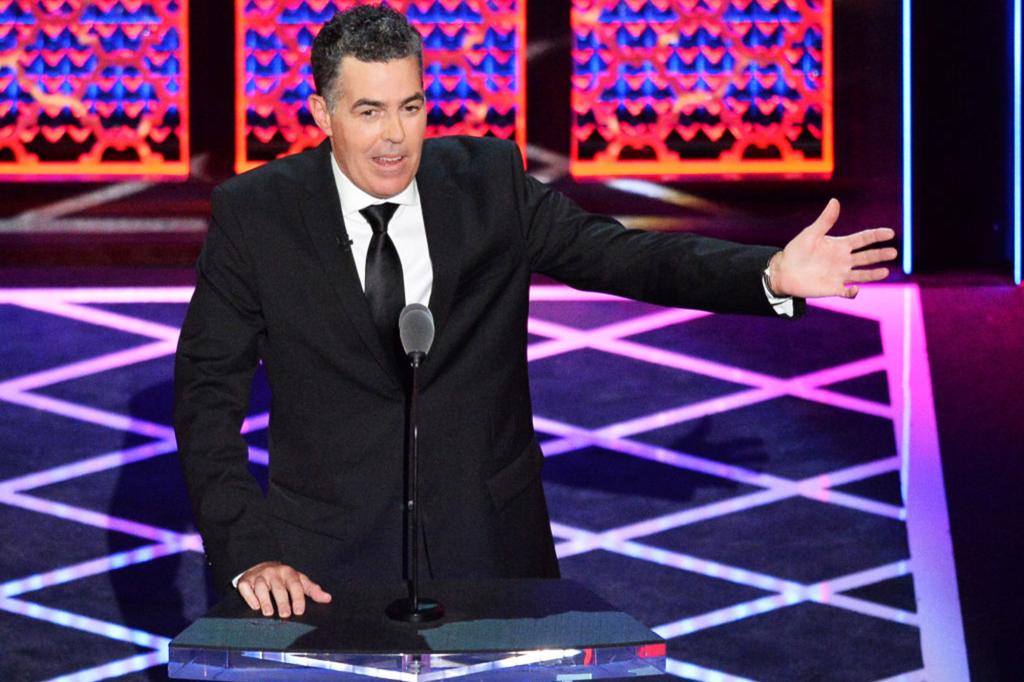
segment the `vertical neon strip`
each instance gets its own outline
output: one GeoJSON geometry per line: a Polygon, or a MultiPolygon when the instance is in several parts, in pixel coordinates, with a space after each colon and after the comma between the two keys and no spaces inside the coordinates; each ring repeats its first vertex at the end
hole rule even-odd
{"type": "Polygon", "coordinates": [[[911,0],[903,0],[903,41],[902,62],[903,84],[903,197],[903,270],[905,274],[911,274],[913,267],[912,238],[913,234],[912,213],[912,125],[911,116],[912,112],[911,67],[911,0]]]}
{"type": "Polygon", "coordinates": [[[1014,282],[1018,285],[1022,284],[1022,233],[1022,163],[1022,111],[1022,94],[1021,90],[1022,66],[1022,45],[1021,24],[1022,4],[1021,0],[1014,0],[1013,13],[1013,174],[1013,218],[1014,282]]]}

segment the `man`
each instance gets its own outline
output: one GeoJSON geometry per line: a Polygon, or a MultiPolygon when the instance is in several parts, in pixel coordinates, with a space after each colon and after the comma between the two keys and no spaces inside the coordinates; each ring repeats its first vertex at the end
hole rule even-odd
{"type": "Polygon", "coordinates": [[[197,266],[198,282],[181,335],[176,367],[176,433],[194,511],[215,579],[220,586],[235,585],[249,605],[267,615],[303,614],[306,597],[324,603],[331,597],[316,581],[401,580],[405,386],[393,342],[398,308],[413,301],[430,305],[437,328],[434,346],[422,369],[420,429],[423,566],[436,579],[559,575],[540,478],[542,457],[532,426],[525,348],[530,275],[538,271],[570,284],[661,304],[756,314],[791,314],[805,296],[856,295],[856,283],[882,279],[886,269],[853,270],[896,257],[893,249],[862,249],[894,235],[880,228],[837,239],[824,236],[839,215],[837,202],[781,251],[683,235],[631,231],[604,217],[592,215],[525,174],[516,146],[506,142],[465,138],[423,140],[426,120],[420,39],[402,16],[388,9],[362,6],[333,17],[314,42],[312,60],[317,91],[308,106],[329,140],[315,150],[274,162],[229,181],[214,191],[211,228],[197,266]],[[265,498],[247,470],[247,448],[239,432],[257,362],[264,363],[272,391],[269,486],[265,498]]]}

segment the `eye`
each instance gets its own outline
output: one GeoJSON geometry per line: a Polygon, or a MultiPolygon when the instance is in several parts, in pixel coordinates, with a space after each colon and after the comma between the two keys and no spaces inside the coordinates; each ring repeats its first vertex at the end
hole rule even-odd
{"type": "Polygon", "coordinates": [[[377,113],[377,110],[372,108],[365,109],[357,110],[357,116],[364,119],[371,119],[375,117],[377,113]]]}
{"type": "Polygon", "coordinates": [[[414,114],[419,112],[422,108],[422,103],[415,103],[406,105],[405,110],[407,113],[414,114]]]}

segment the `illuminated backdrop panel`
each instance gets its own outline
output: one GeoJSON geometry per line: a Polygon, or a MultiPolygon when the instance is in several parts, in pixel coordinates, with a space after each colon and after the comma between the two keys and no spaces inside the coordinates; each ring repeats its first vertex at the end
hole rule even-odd
{"type": "Polygon", "coordinates": [[[831,0],[572,0],[573,65],[571,171],[576,177],[765,174],[831,175],[833,168],[831,0]]]}
{"type": "Polygon", "coordinates": [[[188,97],[187,4],[176,0],[0,0],[0,178],[16,179],[95,178],[118,176],[188,176],[188,97]]]}
{"type": "MultiPolygon", "coordinates": [[[[525,144],[525,0],[393,0],[387,4],[405,13],[424,39],[424,84],[428,100],[428,136],[451,134],[487,135],[516,140],[522,148],[525,144]]],[[[266,161],[314,146],[323,139],[305,102],[315,90],[308,56],[317,31],[336,12],[357,4],[352,0],[236,0],[236,170],[241,172],[266,161]]]]}

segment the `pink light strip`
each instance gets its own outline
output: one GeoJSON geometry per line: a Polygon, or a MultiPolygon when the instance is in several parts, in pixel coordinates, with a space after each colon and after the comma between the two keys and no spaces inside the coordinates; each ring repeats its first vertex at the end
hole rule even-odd
{"type": "Polygon", "coordinates": [[[755,492],[695,508],[672,513],[601,532],[582,536],[571,536],[559,535],[559,537],[572,537],[570,541],[557,545],[556,550],[559,559],[566,558],[598,548],[606,548],[610,544],[615,544],[688,525],[770,504],[791,497],[789,492],[777,489],[755,492]]]}
{"type": "Polygon", "coordinates": [[[265,466],[269,466],[269,452],[263,449],[252,446],[248,446],[248,461],[257,464],[265,466]]]}
{"type": "Polygon", "coordinates": [[[845,592],[886,580],[904,576],[911,573],[910,561],[902,560],[830,579],[819,584],[828,586],[829,591],[836,593],[845,592]]]}
{"type": "MultiPolygon", "coordinates": [[[[565,438],[546,442],[541,446],[545,456],[552,456],[594,445],[638,457],[741,482],[788,492],[777,499],[796,494],[821,502],[834,504],[899,520],[906,520],[906,510],[896,506],[829,489],[827,485],[837,485],[828,473],[797,482],[726,465],[709,460],[617,437],[608,438],[602,435],[606,430],[618,427],[614,425],[593,432],[542,417],[535,417],[534,424],[540,431],[557,435],[568,434],[565,438]]],[[[896,462],[890,459],[881,465],[862,469],[859,478],[851,478],[849,472],[841,479],[846,482],[874,475],[876,470],[891,469],[896,462]]],[[[692,522],[703,520],[695,510],[687,510],[683,518],[692,518],[692,522]]],[[[577,553],[585,549],[575,547],[571,550],[565,546],[561,551],[577,553]]],[[[716,506],[708,518],[722,514],[721,509],[716,506]]],[[[665,520],[651,520],[656,527],[665,520]]],[[[648,416],[641,418],[641,422],[652,418],[648,416]]]]}
{"type": "Polygon", "coordinates": [[[165,651],[170,640],[141,630],[128,628],[122,625],[88,617],[62,610],[12,598],[1,598],[0,609],[16,614],[52,623],[64,627],[68,627],[120,641],[165,651]]]}
{"type": "Polygon", "coordinates": [[[571,326],[534,317],[528,318],[528,330],[531,334],[546,336],[551,338],[610,339],[630,336],[655,330],[709,316],[710,313],[686,309],[664,309],[650,313],[618,321],[588,330],[580,330],[571,326]]]}
{"type": "Polygon", "coordinates": [[[667,639],[684,635],[703,629],[735,621],[806,601],[811,601],[849,610],[885,620],[918,626],[916,614],[844,595],[840,593],[908,573],[906,562],[895,562],[890,564],[808,585],[789,583],[790,587],[779,594],[760,598],[696,616],[689,617],[653,628],[656,633],[667,639]]]}
{"type": "Polygon", "coordinates": [[[41,513],[99,528],[125,533],[147,540],[171,544],[183,544],[188,536],[165,529],[71,505],[64,503],[45,500],[21,493],[5,493],[0,493],[0,502],[27,510],[41,513]]]}
{"type": "Polygon", "coordinates": [[[804,601],[793,595],[774,594],[720,609],[652,628],[655,633],[666,639],[688,635],[701,630],[722,625],[769,612],[804,601]]]}
{"type": "Polygon", "coordinates": [[[176,444],[172,441],[157,441],[126,449],[99,455],[75,462],[0,482],[0,493],[10,493],[19,492],[91,474],[176,451],[176,444]]]}
{"type": "Polygon", "coordinates": [[[26,375],[0,383],[0,397],[9,393],[22,392],[84,377],[94,374],[170,355],[175,352],[175,343],[167,341],[160,341],[111,353],[26,375]]]}
{"type": "Polygon", "coordinates": [[[906,512],[904,508],[870,499],[835,490],[823,488],[812,490],[801,490],[800,493],[803,497],[824,503],[833,504],[880,516],[902,521],[906,519],[906,512]]]}
{"type": "Polygon", "coordinates": [[[787,597],[803,597],[807,588],[800,583],[761,573],[644,544],[633,541],[619,542],[607,541],[600,547],[605,550],[667,566],[764,590],[775,592],[787,597]]]}
{"type": "Polygon", "coordinates": [[[127,674],[144,670],[154,666],[166,664],[168,659],[167,651],[165,647],[163,650],[141,654],[110,662],[70,674],[52,678],[46,682],[93,682],[120,677],[127,674]]]}
{"type": "Polygon", "coordinates": [[[17,304],[24,301],[52,301],[59,302],[105,304],[132,303],[188,303],[194,291],[194,287],[82,287],[80,288],[26,288],[0,289],[0,303],[17,304]]]}
{"type": "Polygon", "coordinates": [[[643,345],[621,338],[646,331],[682,323],[708,315],[704,312],[683,310],[668,310],[585,331],[561,324],[533,318],[527,322],[530,333],[551,337],[552,341],[532,344],[528,349],[528,361],[534,361],[586,347],[642,361],[697,373],[732,382],[769,388],[785,385],[790,395],[872,415],[893,418],[890,406],[822,389],[820,385],[828,385],[885,369],[885,359],[880,356],[863,359],[785,380],[683,354],[643,345]]]}
{"type": "Polygon", "coordinates": [[[794,397],[816,402],[847,410],[884,418],[892,420],[893,412],[890,406],[824,389],[807,388],[802,390],[798,385],[788,392],[794,397]]]}
{"type": "Polygon", "coordinates": [[[54,570],[7,582],[0,584],[0,598],[12,597],[25,593],[99,574],[186,551],[182,544],[158,543],[60,568],[54,570]]]}
{"type": "Polygon", "coordinates": [[[820,488],[826,488],[845,485],[852,482],[900,470],[900,460],[898,456],[893,456],[841,469],[817,476],[808,477],[800,482],[801,486],[811,485],[820,488]]]}
{"type": "Polygon", "coordinates": [[[95,308],[49,299],[35,299],[26,297],[14,302],[17,306],[121,331],[176,343],[179,332],[178,328],[95,308]]]}
{"type": "Polygon", "coordinates": [[[859,613],[876,618],[919,627],[920,623],[918,615],[907,611],[842,594],[832,594],[827,599],[813,600],[821,603],[859,613]]]}
{"type": "Polygon", "coordinates": [[[148,437],[169,440],[175,438],[171,427],[126,416],[91,407],[80,405],[55,398],[31,393],[7,393],[0,396],[2,400],[34,409],[72,418],[117,430],[129,432],[148,437]]]}
{"type": "MultiPolygon", "coordinates": [[[[793,497],[795,493],[826,503],[838,504],[865,512],[902,520],[906,512],[901,508],[848,494],[818,488],[823,479],[828,481],[828,476],[816,476],[797,482],[785,482],[769,490],[759,491],[691,509],[687,509],[616,528],[598,534],[585,531],[574,532],[567,526],[557,525],[556,537],[570,538],[570,542],[560,544],[556,549],[560,559],[604,546],[607,541],[620,542],[654,534],[678,527],[769,504],[793,497]]],[[[853,468],[868,477],[885,466],[891,466],[892,458],[853,468]]],[[[848,469],[841,480],[852,480],[848,469]]]]}
{"type": "Polygon", "coordinates": [[[672,309],[636,317],[602,326],[591,330],[581,331],[573,327],[532,317],[528,318],[528,331],[533,335],[547,336],[552,340],[531,344],[527,349],[528,361],[534,361],[590,346],[601,338],[614,339],[681,323],[709,315],[700,311],[672,309]]]}
{"type": "Polygon", "coordinates": [[[902,295],[881,297],[875,304],[903,324],[882,324],[883,347],[893,356],[896,365],[889,374],[894,414],[901,416],[894,421],[900,456],[904,464],[904,498],[908,513],[907,522],[909,547],[915,570],[915,591],[918,597],[918,614],[922,622],[921,645],[925,667],[931,680],[952,680],[969,679],[969,673],[944,484],[923,317],[919,289],[911,284],[897,290],[902,295]]]}
{"type": "Polygon", "coordinates": [[[598,446],[625,454],[682,468],[689,469],[739,482],[762,487],[776,487],[793,485],[792,481],[741,467],[727,464],[623,438],[603,436],[600,431],[592,431],[558,422],[544,417],[534,416],[534,426],[540,431],[557,435],[567,434],[567,438],[544,442],[542,449],[546,456],[553,456],[592,445],[598,446]],[[566,447],[561,447],[564,442],[566,447]]]}
{"type": "Polygon", "coordinates": [[[268,428],[269,426],[269,412],[268,412],[257,415],[252,415],[246,418],[243,422],[240,431],[242,434],[246,434],[268,428]]]}
{"type": "Polygon", "coordinates": [[[787,384],[786,380],[709,360],[664,349],[647,346],[632,341],[620,339],[597,339],[588,345],[598,350],[649,363],[700,374],[725,381],[766,388],[778,387],[787,384]]]}
{"type": "MultiPolygon", "coordinates": [[[[876,605],[872,603],[837,593],[905,574],[909,571],[907,561],[900,561],[808,585],[624,539],[634,534],[626,527],[598,533],[594,533],[562,524],[551,524],[555,536],[572,538],[568,542],[560,544],[556,549],[560,559],[597,548],[663,565],[778,593],[771,596],[661,626],[654,631],[666,638],[678,636],[703,628],[737,620],[802,601],[810,600],[905,624],[916,624],[916,616],[904,611],[876,605]]],[[[643,532],[642,523],[631,527],[643,532]]]]}
{"type": "Polygon", "coordinates": [[[630,300],[613,295],[589,291],[578,290],[562,285],[530,285],[529,301],[585,302],[590,301],[626,301],[630,300]]]}
{"type": "Polygon", "coordinates": [[[605,426],[594,433],[606,438],[616,438],[625,437],[717,414],[766,401],[784,394],[781,389],[757,388],[738,392],[724,396],[713,398],[700,402],[672,408],[651,414],[605,426]]]}

